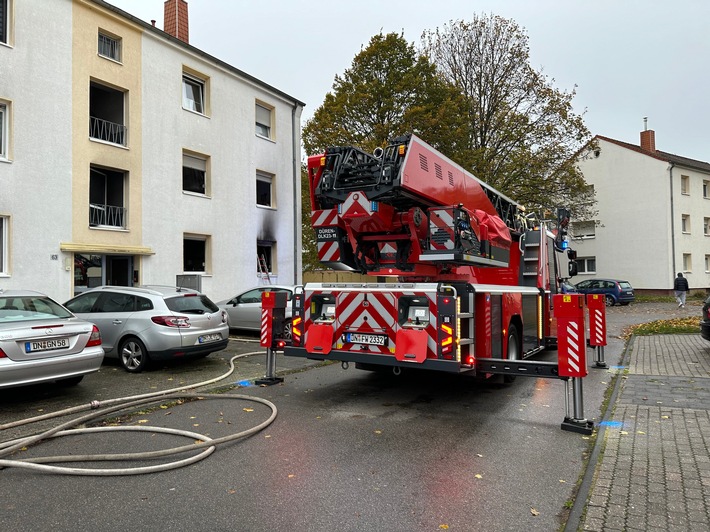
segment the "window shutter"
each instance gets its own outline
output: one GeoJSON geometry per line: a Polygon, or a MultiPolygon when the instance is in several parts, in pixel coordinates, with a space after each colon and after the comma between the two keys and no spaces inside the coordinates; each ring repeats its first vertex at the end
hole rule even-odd
{"type": "Polygon", "coordinates": [[[257,104],[256,107],[256,122],[260,124],[266,125],[267,127],[271,127],[271,110],[268,109],[262,106],[257,104]]]}

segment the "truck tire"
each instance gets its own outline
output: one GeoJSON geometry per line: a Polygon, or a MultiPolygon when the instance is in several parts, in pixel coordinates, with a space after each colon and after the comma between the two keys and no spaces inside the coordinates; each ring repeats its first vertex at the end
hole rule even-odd
{"type": "MultiPolygon", "coordinates": [[[[508,331],[507,340],[507,353],[506,360],[520,360],[520,347],[518,334],[516,326],[511,324],[508,331]]],[[[503,375],[503,382],[507,384],[514,382],[516,377],[515,375],[503,375]]]]}

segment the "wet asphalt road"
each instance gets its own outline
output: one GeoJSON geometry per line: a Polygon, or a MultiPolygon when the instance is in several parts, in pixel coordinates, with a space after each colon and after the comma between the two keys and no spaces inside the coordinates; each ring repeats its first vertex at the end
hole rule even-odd
{"type": "MultiPolygon", "coordinates": [[[[562,524],[592,441],[586,436],[559,430],[565,411],[563,381],[520,377],[509,387],[495,382],[480,383],[449,375],[411,374],[403,378],[311,364],[315,367],[285,375],[284,384],[267,387],[248,386],[235,391],[271,400],[279,411],[275,422],[257,435],[224,445],[204,461],[176,470],[148,475],[117,477],[70,477],[9,468],[0,471],[0,491],[13,494],[0,500],[0,530],[241,530],[302,531],[359,530],[557,530],[562,524]]],[[[173,364],[138,375],[129,375],[111,363],[73,389],[47,388],[0,393],[0,424],[67,406],[179,386],[209,379],[226,371],[231,353],[259,351],[258,344],[233,341],[227,351],[191,363],[173,364]]],[[[246,429],[269,417],[267,406],[233,399],[211,399],[160,408],[134,416],[126,424],[188,429],[214,438],[246,429]]],[[[66,437],[20,453],[27,456],[145,450],[185,444],[184,437],[119,433],[110,435],[66,437]]],[[[622,353],[621,328],[630,324],[699,312],[699,306],[680,311],[671,304],[641,304],[609,309],[607,363],[616,366],[622,353]]],[[[584,384],[585,417],[599,421],[604,394],[616,370],[590,369],[584,384]]],[[[263,355],[237,360],[237,371],[223,385],[262,376],[265,370],[263,355]]],[[[297,370],[304,361],[277,356],[277,370],[297,370]]],[[[20,428],[0,432],[2,442],[14,437],[20,428]]],[[[541,359],[555,359],[554,351],[541,359]]]]}

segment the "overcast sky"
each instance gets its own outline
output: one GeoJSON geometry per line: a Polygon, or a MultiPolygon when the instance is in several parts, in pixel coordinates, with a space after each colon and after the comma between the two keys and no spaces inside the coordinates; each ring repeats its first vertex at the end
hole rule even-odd
{"type": "MultiPolygon", "coordinates": [[[[188,0],[190,44],[277,88],[305,103],[304,124],[332,88],[334,77],[349,68],[355,55],[380,31],[401,33],[418,47],[422,31],[441,28],[451,20],[471,20],[473,15],[492,13],[513,20],[528,33],[532,66],[554,79],[554,87],[568,92],[576,86],[575,111],[583,114],[590,132],[638,145],[644,117],[648,117],[648,128],[655,131],[656,149],[704,161],[710,161],[710,0],[318,0],[188,0]]],[[[163,0],[106,0],[142,20],[156,19],[156,26],[163,28],[163,0]]]]}

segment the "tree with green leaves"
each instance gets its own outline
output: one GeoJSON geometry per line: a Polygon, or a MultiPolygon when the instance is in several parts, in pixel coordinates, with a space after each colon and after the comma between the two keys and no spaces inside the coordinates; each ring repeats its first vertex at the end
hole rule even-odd
{"type": "MultiPolygon", "coordinates": [[[[371,153],[376,147],[384,147],[390,139],[408,132],[414,132],[444,153],[455,151],[465,144],[466,125],[460,109],[464,102],[459,90],[448,83],[438,74],[435,66],[400,35],[394,33],[379,34],[371,38],[369,44],[356,55],[350,68],[341,75],[336,75],[332,91],[327,94],[323,103],[301,130],[305,152],[310,155],[321,153],[329,146],[354,146],[371,153]]],[[[307,177],[304,170],[302,177],[303,233],[303,257],[304,271],[318,267],[315,237],[310,222],[310,202],[307,177]]]]}
{"type": "Polygon", "coordinates": [[[356,55],[350,68],[341,76],[336,74],[332,92],[327,93],[323,103],[303,128],[302,139],[307,154],[316,154],[331,146],[355,146],[369,152],[386,145],[390,139],[408,132],[415,132],[430,144],[445,152],[456,147],[458,142],[464,140],[465,122],[458,112],[464,101],[458,89],[443,80],[432,63],[417,52],[413,44],[407,42],[402,35],[381,33],[371,38],[369,44],[356,55]]]}
{"type": "Polygon", "coordinates": [[[593,200],[575,161],[577,152],[592,139],[581,115],[574,114],[572,106],[575,90],[566,93],[553,87],[554,81],[530,66],[528,35],[514,21],[492,15],[474,16],[472,22],[452,21],[441,29],[423,32],[422,51],[435,63],[440,74],[450,83],[457,87],[465,101],[460,113],[466,117],[466,147],[457,153],[446,153],[481,179],[518,202],[534,210],[553,212],[556,206],[565,205],[571,208],[575,217],[584,219],[593,215],[593,200]]]}

